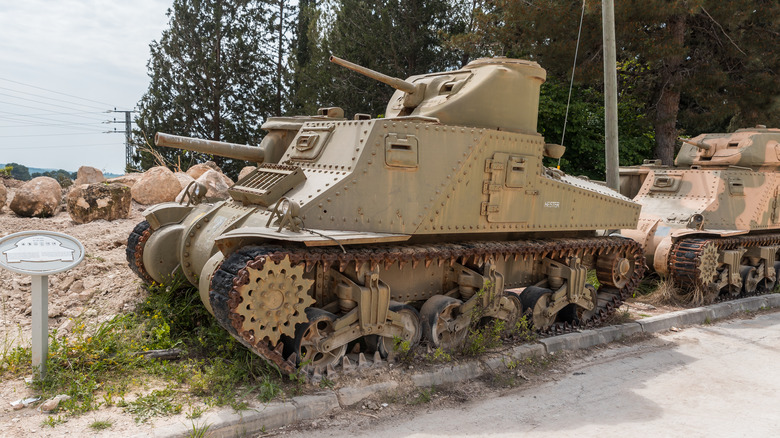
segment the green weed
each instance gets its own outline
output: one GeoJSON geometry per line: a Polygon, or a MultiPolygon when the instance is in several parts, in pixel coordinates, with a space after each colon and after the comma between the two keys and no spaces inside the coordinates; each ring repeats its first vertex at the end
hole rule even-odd
{"type": "MultiPolygon", "coordinates": [[[[147,287],[148,296],[133,312],[117,316],[108,321],[92,324],[76,320],[69,334],[63,336],[54,331],[50,336],[46,378],[33,381],[33,388],[45,399],[64,393],[72,398],[60,403],[60,410],[68,416],[83,414],[103,406],[119,406],[138,413],[137,418],[148,418],[146,413],[166,415],[181,409],[171,397],[178,398],[178,394],[156,392],[131,403],[124,401],[128,392],[142,390],[145,382],[161,380],[177,386],[182,396],[188,394],[204,398],[208,405],[230,405],[237,409],[245,407],[238,399],[243,391],[259,390],[258,398],[270,400],[282,393],[282,375],[231,337],[214,319],[200,302],[198,291],[192,287],[182,287],[182,280],[176,279],[169,285],[153,284],[147,287]],[[141,353],[149,350],[177,348],[183,351],[178,361],[145,359],[141,353]],[[171,404],[165,407],[156,401],[171,404]]],[[[31,350],[29,346],[15,347],[7,340],[0,347],[0,379],[19,377],[30,372],[31,350]]]]}
{"type": "Polygon", "coordinates": [[[417,396],[408,403],[411,405],[426,404],[430,402],[435,391],[435,388],[422,389],[417,396]]]}
{"type": "Polygon", "coordinates": [[[518,339],[523,342],[533,342],[537,340],[537,334],[533,327],[532,323],[529,319],[528,315],[524,315],[517,320],[514,327],[511,332],[512,335],[518,339]]]}
{"type": "Polygon", "coordinates": [[[45,420],[42,421],[41,426],[44,427],[49,427],[53,428],[60,424],[67,422],[67,419],[59,415],[55,417],[54,416],[50,416],[45,420]]]}
{"type": "Polygon", "coordinates": [[[182,409],[182,405],[176,402],[176,392],[169,388],[162,390],[154,390],[148,395],[139,397],[138,399],[128,404],[124,411],[131,413],[137,423],[142,423],[155,416],[166,416],[180,413],[182,409]]]}
{"type": "Polygon", "coordinates": [[[89,425],[90,428],[97,431],[104,430],[109,428],[114,424],[110,421],[106,420],[96,420],[89,425]]]}
{"type": "Polygon", "coordinates": [[[207,436],[208,431],[210,428],[209,424],[198,425],[193,422],[191,431],[188,432],[187,437],[190,438],[202,438],[207,436]]]}
{"type": "Polygon", "coordinates": [[[473,356],[481,354],[490,349],[499,346],[502,342],[501,337],[505,330],[505,320],[491,319],[488,322],[480,326],[470,328],[463,350],[464,354],[473,356]]]}
{"type": "Polygon", "coordinates": [[[448,362],[452,361],[452,356],[446,352],[440,347],[437,347],[433,352],[432,360],[436,362],[448,362]]]}

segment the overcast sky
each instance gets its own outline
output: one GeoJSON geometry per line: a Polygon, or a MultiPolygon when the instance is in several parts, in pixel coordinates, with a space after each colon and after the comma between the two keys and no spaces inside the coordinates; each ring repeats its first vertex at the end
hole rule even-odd
{"type": "Polygon", "coordinates": [[[150,42],[159,39],[168,22],[166,12],[172,0],[100,1],[96,0],[0,0],[0,163],[16,162],[30,167],[57,168],[75,171],[82,165],[89,165],[107,172],[123,173],[125,158],[124,133],[103,133],[110,130],[124,131],[124,114],[105,113],[109,110],[132,110],[148,87],[147,64],[150,42]],[[123,123],[102,123],[115,119],[123,123]]]}

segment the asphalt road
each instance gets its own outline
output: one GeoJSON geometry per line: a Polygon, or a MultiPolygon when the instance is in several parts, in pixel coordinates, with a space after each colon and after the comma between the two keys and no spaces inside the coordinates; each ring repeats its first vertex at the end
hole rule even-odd
{"type": "Polygon", "coordinates": [[[337,423],[284,435],[310,438],[362,436],[395,438],[400,437],[542,437],[719,437],[761,437],[780,436],[780,312],[759,315],[751,319],[736,319],[715,324],[688,328],[679,332],[669,332],[634,344],[595,350],[571,361],[557,375],[550,369],[553,379],[538,384],[500,392],[466,402],[454,408],[438,409],[433,402],[404,415],[351,424],[337,423]]]}

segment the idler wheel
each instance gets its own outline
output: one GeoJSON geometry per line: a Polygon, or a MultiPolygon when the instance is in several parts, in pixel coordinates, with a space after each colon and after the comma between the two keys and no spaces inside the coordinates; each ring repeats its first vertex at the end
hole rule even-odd
{"type": "Polygon", "coordinates": [[[347,352],[347,343],[330,349],[323,348],[323,341],[334,332],[333,322],[337,319],[334,314],[318,308],[307,308],[305,311],[308,321],[296,325],[295,335],[292,346],[293,353],[295,353],[299,364],[305,368],[311,368],[315,370],[324,370],[330,365],[336,365],[347,352]]]}
{"type": "Polygon", "coordinates": [[[627,257],[618,252],[613,252],[607,255],[600,256],[597,261],[597,276],[600,283],[606,285],[621,289],[625,287],[633,276],[635,267],[635,259],[627,257]]]}
{"type": "Polygon", "coordinates": [[[456,321],[462,301],[454,298],[442,295],[435,295],[427,300],[423,305],[420,312],[423,323],[424,334],[429,343],[435,348],[440,348],[446,351],[455,349],[463,344],[468,332],[468,324],[459,325],[456,321]]]}
{"type": "Polygon", "coordinates": [[[543,330],[549,327],[555,322],[557,314],[548,314],[547,309],[553,292],[549,289],[533,286],[529,286],[524,290],[520,296],[524,312],[531,315],[531,319],[534,327],[538,330],[543,330]]]}
{"type": "Polygon", "coordinates": [[[241,332],[252,330],[256,339],[268,338],[272,344],[277,344],[282,334],[293,338],[296,334],[295,324],[307,322],[305,309],[316,301],[307,294],[314,281],[304,278],[304,264],[292,266],[288,255],[279,262],[275,263],[267,257],[261,269],[254,269],[249,262],[245,268],[248,274],[248,283],[234,287],[241,299],[232,311],[243,318],[241,332]]]}
{"type": "Polygon", "coordinates": [[[594,306],[592,310],[588,310],[573,303],[566,306],[559,312],[560,318],[564,321],[569,322],[575,325],[584,324],[593,318],[598,312],[598,301],[596,288],[590,284],[586,284],[584,292],[588,300],[593,302],[594,306]]]}
{"type": "MultiPolygon", "coordinates": [[[[414,308],[408,305],[402,304],[396,304],[389,307],[390,311],[395,312],[401,315],[403,320],[404,331],[401,337],[402,341],[408,342],[410,349],[417,345],[422,337],[423,327],[419,312],[414,308]]],[[[395,351],[394,337],[379,337],[377,344],[377,349],[382,357],[386,358],[395,351]]]]}

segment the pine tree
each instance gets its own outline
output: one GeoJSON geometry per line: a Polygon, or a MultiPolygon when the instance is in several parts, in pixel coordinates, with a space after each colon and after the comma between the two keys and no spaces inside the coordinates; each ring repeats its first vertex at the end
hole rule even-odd
{"type": "MultiPolygon", "coordinates": [[[[339,0],[336,5],[333,21],[322,44],[324,59],[331,54],[385,74],[401,78],[443,69],[454,64],[455,56],[442,50],[439,32],[448,20],[447,1],[441,0],[339,0]]],[[[326,62],[320,64],[330,83],[319,90],[318,100],[322,106],[342,106],[347,114],[359,112],[371,114],[375,116],[383,113],[394,90],[386,85],[326,62]]]]}
{"type": "MultiPolygon", "coordinates": [[[[196,162],[211,158],[228,173],[235,174],[244,163],[216,156],[211,156],[153,146],[153,136],[158,131],[199,138],[237,143],[259,144],[263,135],[259,126],[266,118],[278,112],[279,105],[275,86],[278,76],[276,58],[268,54],[275,54],[278,41],[267,38],[273,25],[265,2],[249,0],[175,0],[168,12],[169,28],[163,32],[161,38],[150,45],[151,57],[148,63],[150,82],[148,90],[139,103],[138,129],[134,131],[135,142],[142,147],[148,145],[155,149],[171,164],[185,168],[196,162]]],[[[139,167],[145,169],[156,164],[151,153],[142,150],[134,157],[139,167]]]]}

